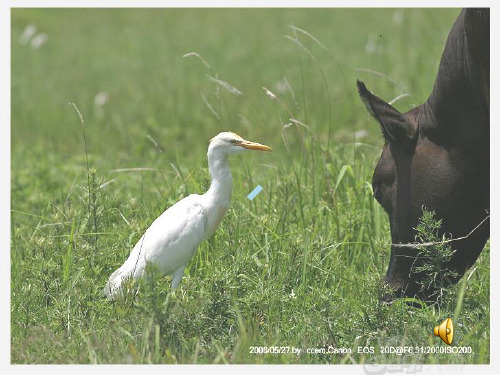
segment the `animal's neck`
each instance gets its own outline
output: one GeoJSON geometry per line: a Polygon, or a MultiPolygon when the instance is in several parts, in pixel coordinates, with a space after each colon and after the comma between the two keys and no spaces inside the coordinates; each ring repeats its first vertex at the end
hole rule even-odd
{"type": "Polygon", "coordinates": [[[453,131],[457,135],[465,137],[469,144],[475,137],[480,137],[480,141],[489,136],[489,17],[487,24],[483,18],[486,17],[476,10],[466,10],[461,13],[450,32],[442,55],[438,72],[432,92],[426,104],[430,107],[436,119],[448,134],[453,131]]]}
{"type": "Polygon", "coordinates": [[[212,195],[217,203],[229,206],[232,192],[232,178],[227,157],[215,154],[209,151],[208,156],[209,173],[212,180],[210,187],[206,194],[212,195]]]}

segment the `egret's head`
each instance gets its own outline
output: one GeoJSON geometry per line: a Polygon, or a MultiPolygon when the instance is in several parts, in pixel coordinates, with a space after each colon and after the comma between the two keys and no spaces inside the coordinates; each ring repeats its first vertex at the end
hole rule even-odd
{"type": "Polygon", "coordinates": [[[269,146],[245,140],[240,136],[234,133],[230,132],[222,132],[210,140],[209,152],[216,152],[224,155],[228,155],[242,152],[250,150],[269,151],[272,149],[269,146]]]}

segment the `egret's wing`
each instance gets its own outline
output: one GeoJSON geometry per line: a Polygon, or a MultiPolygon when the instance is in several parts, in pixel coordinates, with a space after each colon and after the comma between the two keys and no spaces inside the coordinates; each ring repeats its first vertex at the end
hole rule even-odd
{"type": "Polygon", "coordinates": [[[201,196],[196,194],[192,194],[173,205],[154,221],[135,246],[126,262],[109,278],[123,278],[131,276],[135,278],[142,276],[145,266],[149,262],[156,266],[164,274],[170,274],[181,266],[186,264],[196,251],[197,247],[204,238],[206,229],[206,215],[201,196]]]}

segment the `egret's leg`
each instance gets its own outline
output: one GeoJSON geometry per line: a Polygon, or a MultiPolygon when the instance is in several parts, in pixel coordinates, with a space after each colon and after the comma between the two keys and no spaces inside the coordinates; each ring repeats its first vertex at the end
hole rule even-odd
{"type": "Polygon", "coordinates": [[[171,286],[173,289],[177,288],[180,283],[183,276],[186,265],[183,265],[175,271],[174,272],[172,275],[172,281],[171,286]]]}

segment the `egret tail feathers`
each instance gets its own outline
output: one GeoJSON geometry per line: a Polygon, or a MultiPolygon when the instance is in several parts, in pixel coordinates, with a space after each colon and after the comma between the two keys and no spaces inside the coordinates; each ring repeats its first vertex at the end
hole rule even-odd
{"type": "Polygon", "coordinates": [[[106,295],[109,300],[113,300],[117,297],[123,295],[122,285],[123,281],[127,280],[132,276],[130,272],[125,272],[120,268],[113,273],[110,277],[103,290],[104,294],[106,295]]]}
{"type": "Polygon", "coordinates": [[[110,277],[104,288],[103,292],[109,300],[113,300],[119,294],[121,294],[121,286],[122,280],[120,272],[119,271],[121,270],[116,270],[110,277]]]}

